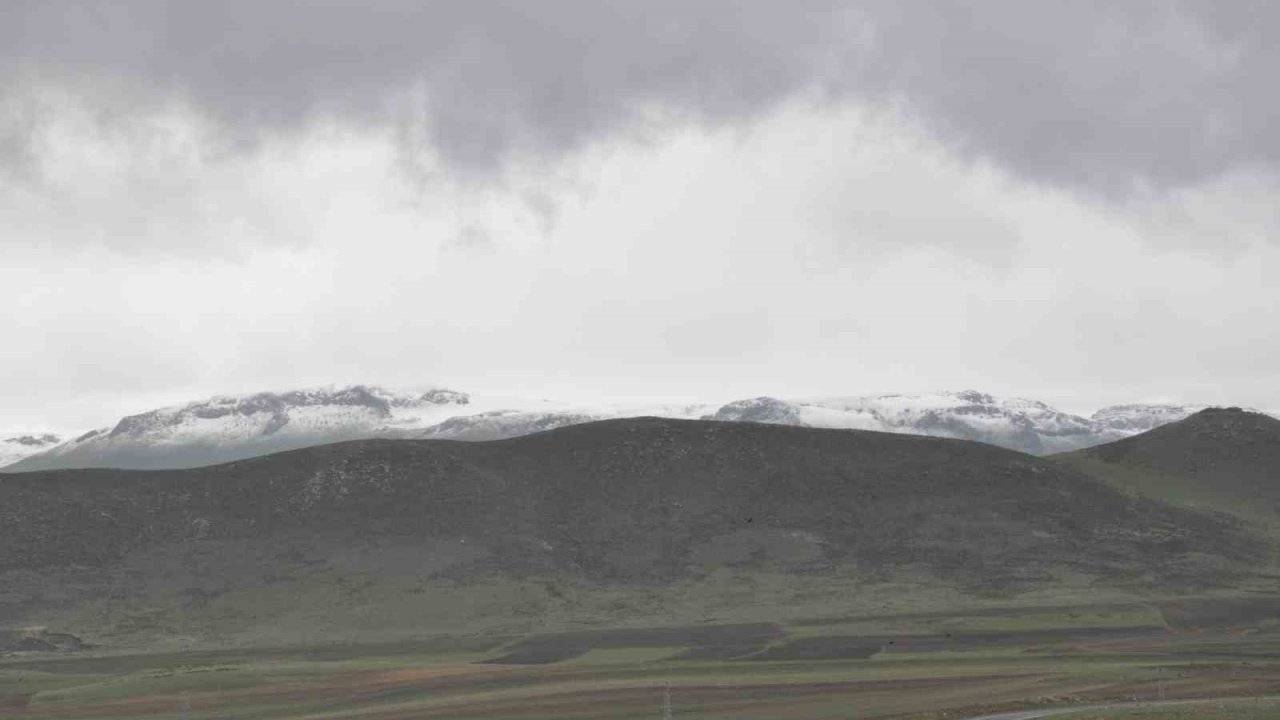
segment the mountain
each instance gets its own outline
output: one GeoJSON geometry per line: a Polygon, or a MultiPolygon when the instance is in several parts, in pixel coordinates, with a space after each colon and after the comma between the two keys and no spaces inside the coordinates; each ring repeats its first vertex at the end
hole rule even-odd
{"type": "Polygon", "coordinates": [[[1129,405],[1103,409],[1088,419],[1059,411],[1039,401],[997,397],[973,391],[916,395],[887,395],[786,400],[763,397],[720,404],[587,405],[476,395],[438,388],[395,390],[369,385],[350,386],[218,397],[125,417],[113,426],[92,431],[60,445],[19,457],[5,471],[95,467],[147,469],[194,467],[333,442],[372,437],[477,440],[513,437],[596,420],[642,416],[758,422],[824,428],[861,429],[975,440],[1034,454],[1068,451],[1122,438],[1189,414],[1192,408],[1129,405]]]}
{"type": "Polygon", "coordinates": [[[1097,429],[1104,432],[1109,431],[1126,435],[1145,432],[1169,423],[1178,421],[1207,408],[1208,406],[1155,404],[1129,404],[1111,406],[1100,409],[1090,416],[1090,420],[1097,429]]]}
{"type": "Polygon", "coordinates": [[[12,471],[81,467],[164,468],[195,467],[343,440],[371,437],[397,437],[439,422],[461,412],[476,411],[469,395],[437,387],[416,391],[393,391],[375,386],[350,386],[217,397],[125,417],[111,427],[94,430],[40,453],[29,456],[6,469],[12,471]]]}
{"type": "Polygon", "coordinates": [[[1086,418],[1060,411],[1040,401],[1016,398],[1002,398],[975,391],[907,395],[897,394],[842,398],[818,398],[788,401],[765,397],[728,403],[708,418],[717,420],[762,422],[817,427],[877,430],[973,440],[1034,454],[1058,453],[1112,441],[1183,418],[1201,408],[1166,405],[1127,405],[1107,407],[1086,418]]]}
{"type": "Polygon", "coordinates": [[[1036,454],[1080,447],[1099,441],[1095,428],[1088,420],[1056,410],[1039,401],[1000,398],[974,391],[921,395],[885,395],[865,397],[811,399],[790,402],[766,398],[737,402],[724,406],[710,418],[720,420],[746,420],[817,427],[867,429],[974,440],[1036,454]]]}
{"type": "Polygon", "coordinates": [[[533,410],[507,409],[455,416],[410,435],[415,438],[481,441],[517,437],[564,427],[609,419],[629,418],[649,416],[676,419],[700,419],[715,407],[704,404],[655,404],[642,406],[565,407],[555,410],[533,410]]]}
{"type": "Polygon", "coordinates": [[[774,615],[855,604],[901,582],[917,596],[1001,595],[1074,583],[1093,594],[1105,587],[1161,590],[1211,586],[1252,568],[1263,546],[1223,519],[1127,496],[1062,464],[974,442],[875,432],[826,430],[763,424],[640,418],[589,423],[500,441],[364,440],[304,449],[210,467],[167,471],[65,470],[0,476],[0,615],[12,625],[38,625],[96,642],[155,642],[174,637],[237,642],[353,631],[401,636],[432,628],[527,627],[565,618],[743,618],[767,606],[774,615]]]}
{"type": "Polygon", "coordinates": [[[585,408],[543,399],[535,400],[473,395],[442,388],[396,390],[370,385],[350,386],[222,396],[124,417],[113,426],[94,430],[59,445],[25,455],[9,466],[0,465],[7,472],[71,468],[112,467],[134,469],[170,469],[202,466],[334,442],[375,437],[474,440],[488,440],[527,434],[595,420],[653,414],[679,418],[697,418],[714,408],[706,405],[601,406],[585,408]]]}
{"type": "Polygon", "coordinates": [[[1272,522],[1280,511],[1280,420],[1269,415],[1237,408],[1211,408],[1202,410],[1184,419],[1132,437],[1062,456],[1062,461],[1105,478],[1114,484],[1142,494],[1253,517],[1263,516],[1272,522]]]}
{"type": "Polygon", "coordinates": [[[13,464],[25,458],[52,448],[60,444],[63,440],[58,435],[50,433],[16,433],[12,434],[0,434],[0,467],[13,464]]]}
{"type": "Polygon", "coordinates": [[[415,437],[426,439],[442,439],[472,441],[482,441],[516,437],[598,420],[600,416],[576,412],[534,412],[518,410],[498,410],[469,415],[457,415],[417,433],[415,437]]]}

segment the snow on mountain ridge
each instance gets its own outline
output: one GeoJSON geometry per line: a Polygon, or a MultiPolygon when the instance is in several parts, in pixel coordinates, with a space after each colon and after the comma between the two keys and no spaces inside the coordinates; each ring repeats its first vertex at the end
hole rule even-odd
{"type": "Polygon", "coordinates": [[[365,385],[350,385],[288,391],[219,396],[127,416],[109,428],[92,431],[43,452],[17,460],[17,470],[68,467],[120,466],[125,467],[181,467],[229,460],[334,441],[381,436],[398,436],[406,431],[439,422],[472,406],[468,394],[437,387],[408,391],[365,385]]]}
{"type": "Polygon", "coordinates": [[[706,419],[722,421],[751,422],[758,422],[778,424],[800,424],[799,410],[794,403],[770,397],[759,397],[731,402],[721,407],[713,414],[706,416],[706,419]]]}
{"type": "Polygon", "coordinates": [[[682,419],[699,419],[714,409],[715,405],[701,404],[671,404],[640,406],[621,404],[586,407],[570,406],[543,410],[505,409],[452,417],[417,433],[412,436],[427,439],[445,439],[479,441],[526,435],[576,424],[608,419],[648,416],[682,419]]]}
{"type": "Polygon", "coordinates": [[[1067,451],[1118,439],[1188,416],[1199,407],[1124,405],[1101,409],[1089,418],[1065,413],[1037,400],[999,397],[971,390],[941,393],[819,397],[790,400],[767,397],[750,398],[723,404],[586,405],[469,394],[432,386],[406,391],[367,384],[220,396],[129,416],[110,427],[88,433],[70,441],[16,458],[14,471],[68,467],[190,467],[330,442],[375,437],[486,440],[522,435],[597,420],[648,415],[673,418],[698,418],[930,435],[980,441],[1037,454],[1067,451]]]}
{"type": "Polygon", "coordinates": [[[1105,407],[1094,412],[1090,417],[1091,421],[1099,427],[1130,433],[1145,432],[1159,426],[1185,418],[1208,407],[1204,405],[1137,404],[1125,404],[1105,407]]]}
{"type": "MultiPolygon", "coordinates": [[[[157,441],[183,441],[194,436],[227,439],[271,435],[288,429],[295,434],[322,432],[327,428],[361,428],[385,423],[394,424],[397,415],[418,415],[441,406],[463,406],[470,403],[469,395],[442,388],[411,392],[390,390],[376,386],[354,385],[290,391],[281,393],[264,392],[242,395],[222,395],[200,401],[162,408],[122,418],[108,433],[108,437],[149,437],[157,441]]],[[[93,438],[92,434],[78,438],[76,442],[93,438]]]]}
{"type": "Polygon", "coordinates": [[[712,406],[696,404],[637,407],[624,405],[578,406],[547,401],[471,395],[438,387],[422,390],[392,390],[377,386],[358,385],[284,392],[220,396],[125,417],[114,426],[88,433],[8,468],[15,471],[69,467],[184,467],[228,461],[266,453],[338,441],[375,437],[483,440],[526,434],[601,419],[647,415],[694,419],[712,410],[712,406]]]}
{"type": "Polygon", "coordinates": [[[982,441],[1033,453],[1057,452],[1095,444],[1092,424],[1087,419],[1059,411],[1040,401],[1018,398],[1000,398],[972,390],[914,395],[898,394],[844,397],[812,398],[790,401],[773,398],[759,398],[728,404],[709,417],[713,419],[794,424],[816,427],[856,429],[923,434],[982,441]]]}

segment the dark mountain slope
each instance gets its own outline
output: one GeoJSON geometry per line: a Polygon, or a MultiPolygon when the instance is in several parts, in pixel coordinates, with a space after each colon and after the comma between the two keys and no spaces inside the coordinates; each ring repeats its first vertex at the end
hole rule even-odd
{"type": "MultiPolygon", "coordinates": [[[[1189,548],[1229,554],[1240,550],[1228,529],[1195,515],[1128,499],[1081,475],[1035,458],[975,443],[867,432],[817,430],[747,424],[640,419],[594,423],[506,441],[473,444],[427,441],[357,441],[188,471],[72,471],[10,475],[0,479],[0,567],[36,568],[52,564],[108,562],[128,548],[198,538],[250,538],[295,531],[340,537],[376,534],[478,537],[513,551],[526,544],[551,545],[548,559],[556,568],[616,579],[662,578],[681,573],[694,546],[724,533],[763,527],[813,533],[826,556],[877,566],[919,562],[941,571],[993,575],[1056,562],[1119,569],[1130,563],[1157,566],[1189,548]]],[[[525,559],[518,553],[507,558],[517,570],[525,559]]]]}
{"type": "MultiPolygon", "coordinates": [[[[291,605],[305,605],[313,575],[365,610],[387,600],[377,588],[395,582],[399,593],[425,592],[423,582],[471,583],[486,578],[542,578],[600,587],[668,587],[722,571],[794,573],[820,585],[825,577],[887,578],[906,571],[924,572],[966,592],[997,593],[1053,584],[1056,572],[1084,573],[1102,580],[1168,588],[1217,582],[1258,557],[1263,548],[1229,523],[1120,493],[1059,464],[978,443],[894,434],[648,418],[600,422],[490,443],[375,440],[324,446],[205,468],[177,471],[54,471],[0,476],[0,586],[22,589],[0,594],[0,609],[17,619],[72,605],[90,593],[146,595],[147,612],[176,596],[198,611],[250,587],[286,594],[291,605]]],[[[222,628],[250,621],[249,615],[217,614],[222,628]]],[[[712,597],[722,608],[757,598],[712,597]]],[[[260,623],[266,605],[258,594],[251,619],[260,623]]],[[[335,610],[328,604],[307,621],[314,625],[335,610]]],[[[119,607],[94,610],[108,616],[119,607]]],[[[59,629],[85,634],[80,626],[59,629]]]]}
{"type": "Polygon", "coordinates": [[[1144,494],[1230,512],[1251,515],[1280,512],[1280,421],[1270,416],[1234,408],[1216,408],[1202,411],[1182,420],[1133,437],[1057,457],[1069,464],[1104,478],[1114,484],[1144,494]]]}

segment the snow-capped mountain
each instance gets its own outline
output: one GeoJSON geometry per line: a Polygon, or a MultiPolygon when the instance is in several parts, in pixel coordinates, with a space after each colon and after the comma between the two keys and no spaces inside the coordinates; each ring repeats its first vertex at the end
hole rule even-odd
{"type": "Polygon", "coordinates": [[[1096,411],[1090,418],[1095,425],[1102,429],[1115,431],[1124,436],[1144,432],[1185,418],[1208,407],[1203,405],[1193,405],[1132,404],[1110,406],[1096,411]]]}
{"type": "Polygon", "coordinates": [[[79,467],[167,468],[199,466],[336,441],[372,437],[398,437],[446,419],[471,405],[468,395],[437,387],[413,392],[396,392],[373,386],[355,386],[219,397],[127,416],[111,427],[94,430],[8,467],[9,471],[79,467]]]}
{"type": "Polygon", "coordinates": [[[702,419],[718,407],[713,404],[668,404],[664,405],[610,405],[586,407],[566,406],[554,409],[508,409],[457,415],[412,435],[417,438],[480,441],[520,436],[571,425],[607,419],[650,416],[680,419],[702,419]]]}
{"type": "Polygon", "coordinates": [[[12,434],[0,434],[0,467],[13,464],[27,457],[54,447],[62,442],[62,438],[55,434],[49,433],[16,433],[12,434]]]}
{"type": "Polygon", "coordinates": [[[734,402],[720,408],[710,419],[781,423],[817,427],[859,429],[937,436],[980,441],[1035,454],[1042,454],[1072,450],[1116,439],[1125,435],[1105,432],[1088,419],[1062,412],[1038,401],[1015,398],[1000,398],[974,391],[929,394],[806,399],[793,401],[764,398],[734,402]]]}
{"type": "Polygon", "coordinates": [[[1105,407],[1086,417],[1063,412],[1040,401],[1016,398],[1002,398],[974,391],[908,395],[883,395],[841,398],[818,398],[789,401],[766,397],[737,401],[724,405],[707,418],[728,421],[750,421],[818,427],[872,430],[946,437],[979,441],[1033,454],[1066,452],[1117,440],[1181,420],[1208,407],[1204,405],[1131,404],[1105,407]]]}
{"type": "Polygon", "coordinates": [[[860,429],[958,438],[985,442],[1035,454],[1062,452],[1120,439],[1190,415],[1200,406],[1127,405],[1104,408],[1088,418],[1062,412],[1036,400],[997,397],[974,391],[908,395],[814,398],[788,400],[764,397],[734,401],[727,404],[621,405],[586,406],[552,401],[474,395],[441,388],[394,390],[376,386],[353,386],[217,397],[125,417],[115,424],[51,447],[23,444],[6,471],[83,467],[163,468],[199,466],[324,443],[375,437],[468,440],[478,441],[517,436],[601,419],[645,416],[759,422],[827,428],[860,429]]]}
{"type": "Polygon", "coordinates": [[[350,386],[218,397],[124,417],[113,426],[94,430],[40,453],[22,458],[4,469],[9,472],[61,468],[112,467],[143,469],[201,466],[326,443],[372,437],[483,440],[511,437],[599,419],[653,415],[680,418],[697,418],[715,409],[706,405],[580,407],[552,401],[472,395],[442,388],[394,390],[377,386],[355,385],[350,386]]]}

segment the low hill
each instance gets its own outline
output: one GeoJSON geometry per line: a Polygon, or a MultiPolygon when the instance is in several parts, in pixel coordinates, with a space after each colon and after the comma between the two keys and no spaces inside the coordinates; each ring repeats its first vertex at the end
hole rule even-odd
{"type": "Polygon", "coordinates": [[[184,471],[54,471],[0,476],[0,621],[52,627],[94,641],[111,636],[262,637],[292,624],[309,632],[359,626],[406,634],[442,624],[457,628],[481,618],[535,625],[555,616],[580,619],[609,606],[622,617],[682,612],[730,617],[796,612],[808,600],[851,607],[879,584],[906,577],[959,594],[989,596],[1054,586],[1068,576],[1115,587],[1178,589],[1216,584],[1260,557],[1262,546],[1224,520],[1129,497],[1064,465],[979,443],[886,433],[646,418],[590,423],[514,439],[477,443],[401,440],[354,441],[184,471]]]}
{"type": "Polygon", "coordinates": [[[1264,414],[1233,408],[1214,408],[1201,411],[1183,420],[1123,440],[1056,457],[1070,465],[1103,478],[1114,485],[1143,494],[1185,504],[1211,508],[1255,518],[1274,518],[1280,511],[1280,420],[1264,414]]]}

